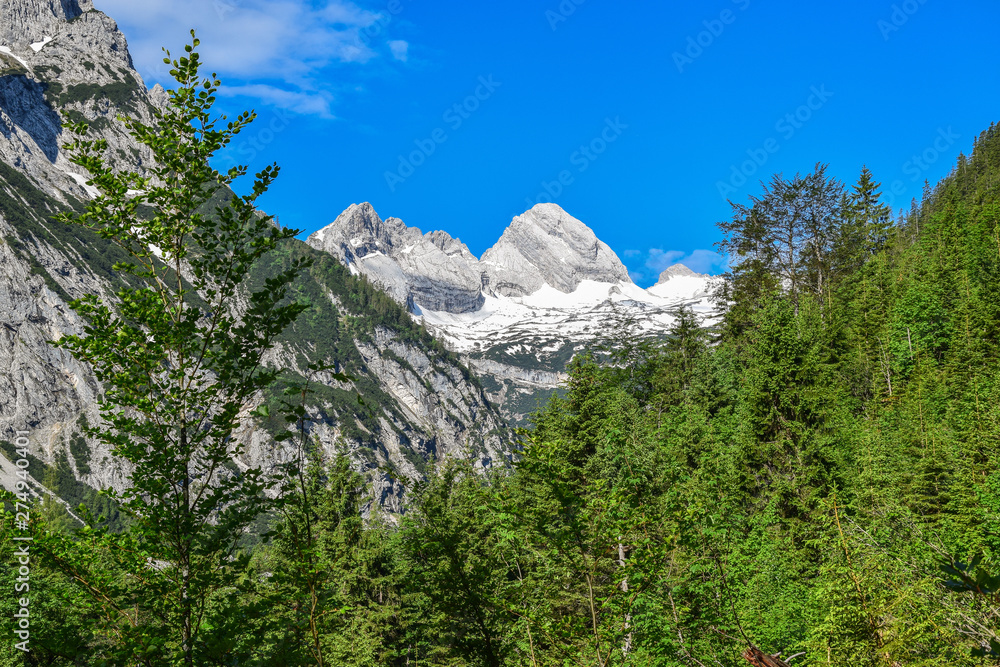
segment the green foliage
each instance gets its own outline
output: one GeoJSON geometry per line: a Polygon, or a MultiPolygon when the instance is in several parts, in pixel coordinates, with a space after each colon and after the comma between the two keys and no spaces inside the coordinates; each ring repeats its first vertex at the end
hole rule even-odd
{"type": "Polygon", "coordinates": [[[0,53],[0,76],[26,76],[28,73],[27,69],[16,59],[11,55],[0,53]]]}
{"type": "Polygon", "coordinates": [[[104,85],[88,83],[65,86],[56,81],[46,83],[45,96],[47,101],[55,108],[64,108],[71,104],[84,104],[90,101],[106,101],[119,111],[136,113],[137,109],[137,104],[139,85],[129,73],[123,80],[104,85]]]}
{"type": "Polygon", "coordinates": [[[309,261],[300,259],[255,291],[240,291],[252,266],[295,232],[278,228],[256,212],[255,203],[278,174],[276,165],[258,173],[250,195],[236,197],[227,187],[247,170],[239,166],[222,175],[209,165],[210,158],[254,119],[249,112],[230,122],[210,116],[220,82],[214,77],[202,79],[195,38],[182,58],[167,61],[179,86],[170,92],[170,108],[155,112],[156,128],[131,119],[124,122],[134,139],[150,148],[155,158],[147,174],[109,169],[103,159],[106,141],[79,139],[68,146],[73,161],[88,170],[101,194],[76,218],[64,213],[60,219],[90,230],[128,254],[111,268],[133,279],[118,290],[114,305],[90,294],[70,304],[87,322],[84,336],[67,335],[55,343],[92,366],[105,391],[100,406],[103,424],[88,431],[131,467],[130,485],[114,496],[131,519],[128,530],[118,534],[87,524],[76,540],[51,531],[44,547],[59,571],[82,583],[87,602],[109,619],[103,631],[115,639],[114,660],[194,665],[231,655],[237,626],[230,591],[241,586],[250,559],[238,550],[244,532],[266,508],[265,492],[274,484],[259,468],[235,469],[230,462],[242,454],[242,445],[233,437],[245,405],[275,381],[276,371],[262,369],[261,357],[305,308],[301,303],[284,303],[288,288],[309,261]],[[211,217],[200,212],[209,202],[219,202],[211,217]],[[244,298],[245,308],[235,309],[237,294],[244,298]],[[106,553],[113,566],[99,560],[106,553]],[[134,616],[121,610],[134,606],[134,616]]]}
{"type": "Polygon", "coordinates": [[[991,127],[968,159],[906,218],[891,227],[873,175],[865,169],[850,195],[825,177],[822,165],[810,176],[776,180],[726,225],[727,249],[739,257],[724,290],[725,323],[714,345],[690,313],[680,312],[673,333],[660,343],[641,342],[623,319],[593,357],[582,355],[572,362],[566,392],[533,417],[521,457],[509,477],[487,480],[452,463],[433,475],[403,528],[427,621],[418,625],[439,664],[745,664],[744,651],[795,656],[795,665],[971,665],[1000,649],[994,566],[948,560],[949,583],[940,577],[941,552],[965,559],[982,552],[997,562],[1000,476],[994,444],[1000,439],[997,311],[1000,241],[995,183],[1000,169],[1000,133],[991,127]]]}
{"type": "MultiPolygon", "coordinates": [[[[215,173],[206,160],[252,117],[218,128],[205,120],[218,82],[199,80],[197,55],[173,62],[180,84],[158,130],[129,125],[160,157],[159,181],[103,168],[99,144],[79,142],[79,160],[104,194],[80,218],[97,240],[128,254],[107,270],[119,282],[116,309],[90,298],[75,304],[91,321],[86,337],[68,337],[64,345],[93,363],[107,388],[102,439],[135,465],[134,488],[119,496],[132,523],[123,531],[71,522],[52,502],[39,506],[36,533],[46,536],[38,604],[67,611],[62,635],[53,624],[39,626],[39,660],[51,664],[186,664],[499,666],[504,665],[742,665],[753,655],[779,655],[794,665],[970,666],[1000,655],[1000,455],[1000,127],[992,126],[946,178],[894,224],[867,168],[850,191],[826,175],[826,166],[788,180],[779,175],[721,226],[733,263],[719,296],[724,322],[710,332],[685,308],[663,340],[645,340],[625,314],[615,314],[605,340],[570,363],[569,380],[521,431],[522,449],[510,472],[492,475],[458,459],[427,466],[403,517],[382,517],[366,480],[342,453],[326,457],[310,433],[320,404],[347,437],[378,448],[377,421],[390,401],[370,376],[354,341],[371,342],[385,330],[427,349],[434,369],[455,359],[379,289],[270,225],[251,205],[276,173],[265,169],[249,197],[236,197],[224,187],[242,172],[215,173]],[[297,454],[280,466],[280,481],[232,467],[234,419],[252,395],[265,401],[253,414],[297,454]],[[299,371],[261,370],[254,361],[273,343],[295,355],[299,371]],[[250,306],[238,321],[226,307],[237,295],[250,306]],[[219,280],[222,257],[236,264],[233,281],[219,280]],[[159,245],[171,266],[155,260],[147,244],[159,245]],[[196,346],[208,366],[188,365],[196,346]],[[195,279],[181,280],[181,259],[195,279]]],[[[31,211],[56,208],[5,170],[0,206],[38,241],[72,244],[31,211]]],[[[51,466],[31,460],[43,483],[66,498],[79,494],[63,451],[51,466]]],[[[82,472],[81,440],[67,442],[82,472]]],[[[9,515],[4,514],[0,547],[10,541],[9,515]]]]}

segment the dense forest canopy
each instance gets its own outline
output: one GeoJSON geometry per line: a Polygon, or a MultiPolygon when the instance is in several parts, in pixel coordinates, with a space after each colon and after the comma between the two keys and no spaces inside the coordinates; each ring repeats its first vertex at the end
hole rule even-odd
{"type": "MultiPolygon", "coordinates": [[[[410,509],[398,526],[375,512],[364,522],[365,482],[341,457],[326,460],[309,439],[307,410],[296,412],[303,458],[259,540],[244,540],[230,558],[213,562],[222,585],[205,597],[195,645],[184,652],[203,665],[976,665],[1000,657],[1000,527],[1000,367],[1000,127],[991,125],[945,179],[895,220],[881,198],[876,176],[865,168],[851,187],[829,177],[823,163],[805,175],[775,176],[719,226],[732,267],[719,284],[719,325],[705,329],[690,311],[681,310],[669,337],[659,342],[622,334],[573,360],[566,389],[533,417],[514,468],[486,476],[459,460],[442,461],[413,489],[410,509]]],[[[141,566],[151,549],[130,526],[112,534],[97,525],[80,528],[50,503],[34,513],[40,547],[32,576],[32,652],[24,656],[5,643],[0,664],[181,664],[178,639],[165,630],[141,566]]],[[[10,636],[15,599],[1,598],[3,635],[10,636]]],[[[11,517],[5,513],[0,548],[13,553],[11,517]]],[[[14,590],[15,569],[5,567],[1,586],[14,590]]],[[[153,561],[149,572],[171,569],[153,561]]]]}

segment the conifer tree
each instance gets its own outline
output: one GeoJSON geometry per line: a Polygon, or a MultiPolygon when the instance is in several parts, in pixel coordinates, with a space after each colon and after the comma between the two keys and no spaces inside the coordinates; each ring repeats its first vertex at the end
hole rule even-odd
{"type": "Polygon", "coordinates": [[[835,248],[835,270],[838,278],[848,277],[854,274],[870,259],[878,254],[885,246],[889,239],[892,226],[891,208],[881,200],[880,183],[875,181],[871,171],[865,165],[862,169],[857,182],[843,202],[844,220],[836,236],[835,248]]]}

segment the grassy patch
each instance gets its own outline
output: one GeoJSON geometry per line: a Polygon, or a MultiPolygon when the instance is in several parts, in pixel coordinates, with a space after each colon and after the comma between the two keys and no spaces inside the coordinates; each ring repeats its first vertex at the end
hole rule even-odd
{"type": "Polygon", "coordinates": [[[0,77],[15,76],[24,76],[28,74],[27,69],[16,59],[6,54],[0,53],[0,77]]]}
{"type": "Polygon", "coordinates": [[[89,83],[64,86],[58,82],[48,82],[45,91],[46,100],[55,108],[63,108],[74,103],[84,104],[91,100],[95,101],[105,99],[120,110],[135,114],[138,110],[137,104],[139,85],[130,74],[125,80],[103,85],[89,83]]]}

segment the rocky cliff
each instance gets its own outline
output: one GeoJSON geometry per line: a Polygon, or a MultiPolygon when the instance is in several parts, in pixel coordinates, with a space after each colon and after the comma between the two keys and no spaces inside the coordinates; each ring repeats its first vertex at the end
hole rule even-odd
{"type": "Polygon", "coordinates": [[[95,9],[89,0],[5,0],[0,25],[0,160],[32,178],[48,194],[63,204],[89,196],[81,168],[71,164],[59,148],[65,140],[62,130],[62,113],[74,121],[88,121],[94,134],[107,141],[109,160],[126,160],[140,169],[149,160],[149,152],[134,143],[114,117],[121,112],[148,122],[152,105],[163,103],[165,94],[161,87],[148,92],[134,69],[125,39],[113,20],[95,9]]]}
{"type": "Polygon", "coordinates": [[[331,224],[310,236],[307,242],[313,247],[332,254],[351,268],[352,272],[365,275],[401,304],[413,307],[462,313],[477,310],[483,303],[482,280],[476,259],[464,244],[444,232],[436,231],[423,235],[419,229],[407,226],[397,218],[381,219],[368,202],[350,206],[331,224]]]}
{"type": "Polygon", "coordinates": [[[546,203],[537,205],[522,215],[515,217],[496,244],[484,253],[481,259],[490,292],[497,295],[512,296],[525,296],[533,294],[546,285],[565,293],[572,293],[585,280],[606,283],[631,282],[627,270],[612,250],[597,238],[591,229],[555,204],[546,203]]]}
{"type": "MultiPolygon", "coordinates": [[[[163,89],[147,90],[131,62],[126,41],[113,20],[95,9],[88,0],[3,0],[0,16],[0,394],[0,444],[13,442],[17,431],[29,431],[33,475],[38,481],[59,467],[94,488],[120,488],[128,481],[123,467],[106,451],[80,435],[84,424],[97,422],[95,403],[102,390],[88,367],[47,343],[63,335],[82,331],[83,323],[67,305],[72,298],[95,292],[111,302],[119,279],[112,267],[120,258],[112,244],[92,233],[52,222],[53,213],[76,209],[96,192],[81,169],[70,164],[63,150],[62,115],[89,122],[92,136],[106,139],[110,164],[142,169],[151,156],[131,139],[116,117],[126,115],[151,122],[151,109],[166,102],[163,89]]],[[[471,456],[483,467],[505,463],[512,440],[511,433],[470,370],[419,327],[403,309],[364,278],[352,275],[342,262],[295,240],[286,244],[268,266],[258,266],[252,280],[264,280],[274,267],[302,254],[313,254],[317,262],[296,288],[313,306],[288,332],[269,359],[290,377],[303,376],[308,362],[332,362],[359,379],[352,387],[319,377],[311,433],[327,451],[348,450],[356,467],[372,480],[377,498],[389,511],[399,511],[406,480],[420,477],[431,459],[450,455],[471,456]]],[[[407,236],[400,221],[364,220],[369,213],[360,209],[349,216],[358,230],[370,222],[370,236],[359,236],[350,260],[395,249],[402,254],[410,240],[424,252],[439,253],[443,261],[460,256],[464,247],[445,235],[407,236]]],[[[240,436],[249,445],[245,459],[236,464],[269,466],[288,455],[272,438],[279,424],[249,422],[240,436]]],[[[467,297],[458,287],[453,298],[430,302],[434,307],[475,307],[479,280],[467,297]]],[[[14,469],[10,459],[0,455],[0,482],[9,487],[14,469]]]]}
{"type": "Polygon", "coordinates": [[[561,292],[571,293],[585,280],[610,283],[630,282],[627,270],[612,250],[597,238],[591,229],[555,204],[539,204],[522,215],[515,217],[496,244],[478,260],[463,243],[443,231],[433,231],[425,234],[395,218],[381,220],[370,203],[353,204],[332,223],[311,235],[307,243],[337,257],[355,272],[365,275],[398,301],[416,312],[422,310],[467,313],[482,309],[485,296],[527,296],[547,285],[561,292]]]}

